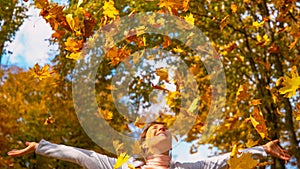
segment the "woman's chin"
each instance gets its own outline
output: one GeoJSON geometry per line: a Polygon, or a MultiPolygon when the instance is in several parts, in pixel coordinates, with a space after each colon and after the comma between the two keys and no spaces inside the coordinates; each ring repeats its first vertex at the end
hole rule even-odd
{"type": "Polygon", "coordinates": [[[163,135],[158,135],[160,136],[156,136],[148,139],[147,142],[149,152],[151,152],[153,154],[161,154],[166,152],[172,148],[172,139],[170,137],[163,135]]]}

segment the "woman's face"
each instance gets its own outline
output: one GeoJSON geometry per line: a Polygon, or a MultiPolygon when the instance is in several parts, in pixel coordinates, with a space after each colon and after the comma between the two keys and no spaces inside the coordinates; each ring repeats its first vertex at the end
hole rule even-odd
{"type": "Polygon", "coordinates": [[[161,154],[166,152],[171,149],[172,143],[172,139],[171,134],[168,129],[167,127],[166,127],[162,124],[155,124],[150,127],[149,128],[146,134],[146,143],[148,150],[150,153],[155,154],[161,154]]]}

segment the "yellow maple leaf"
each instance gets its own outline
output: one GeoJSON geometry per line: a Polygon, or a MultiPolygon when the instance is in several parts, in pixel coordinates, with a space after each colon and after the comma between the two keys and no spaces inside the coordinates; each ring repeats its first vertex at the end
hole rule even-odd
{"type": "Polygon", "coordinates": [[[119,168],[125,163],[129,160],[129,155],[125,153],[121,153],[117,159],[115,165],[114,164],[114,169],[118,169],[119,168]]]}
{"type": "Polygon", "coordinates": [[[106,120],[112,120],[113,118],[113,112],[109,111],[110,110],[104,109],[104,110],[100,108],[98,108],[98,112],[97,117],[100,117],[105,119],[106,120]]]}
{"type": "Polygon", "coordinates": [[[261,111],[256,107],[254,107],[253,114],[254,112],[253,116],[251,115],[250,114],[250,119],[257,132],[258,132],[263,139],[268,136],[267,132],[267,128],[266,125],[265,120],[261,111]]]}
{"type": "Polygon", "coordinates": [[[230,167],[230,169],[251,169],[255,167],[258,163],[258,161],[253,159],[251,153],[243,153],[239,158],[237,154],[238,153],[234,153],[234,155],[230,157],[230,160],[229,158],[228,163],[230,167]]]}
{"type": "Polygon", "coordinates": [[[65,57],[67,58],[77,60],[82,58],[82,53],[80,52],[74,52],[69,54],[65,57]]]}
{"type": "Polygon", "coordinates": [[[103,8],[104,12],[103,10],[103,14],[109,17],[110,18],[115,19],[116,17],[119,13],[119,12],[114,6],[114,1],[112,0],[108,0],[110,1],[105,1],[103,8]]]}
{"type": "Polygon", "coordinates": [[[83,45],[83,40],[77,40],[73,38],[69,37],[65,43],[64,43],[65,45],[65,49],[71,52],[75,52],[75,53],[80,51],[82,49],[83,45]]]}
{"type": "Polygon", "coordinates": [[[285,97],[291,98],[292,96],[296,95],[296,90],[299,88],[300,84],[300,78],[297,72],[297,70],[296,66],[293,66],[291,70],[291,74],[292,76],[291,78],[286,76],[284,77],[283,78],[282,85],[285,87],[280,88],[279,91],[280,94],[285,94],[285,97]]]}
{"type": "Polygon", "coordinates": [[[176,48],[173,48],[173,51],[177,53],[180,53],[184,51],[185,50],[181,49],[178,45],[176,48]]]}
{"type": "Polygon", "coordinates": [[[44,67],[40,68],[39,64],[37,62],[32,69],[31,67],[30,70],[32,74],[34,77],[39,79],[40,80],[50,77],[51,77],[51,74],[55,72],[50,70],[49,71],[50,67],[47,63],[44,67]]]}
{"type": "Polygon", "coordinates": [[[184,17],[185,21],[192,25],[194,25],[194,22],[195,20],[192,13],[190,13],[190,14],[184,17]]]}
{"type": "Polygon", "coordinates": [[[263,26],[265,22],[266,21],[259,22],[255,21],[257,22],[253,22],[252,25],[257,28],[259,28],[263,26]]]}

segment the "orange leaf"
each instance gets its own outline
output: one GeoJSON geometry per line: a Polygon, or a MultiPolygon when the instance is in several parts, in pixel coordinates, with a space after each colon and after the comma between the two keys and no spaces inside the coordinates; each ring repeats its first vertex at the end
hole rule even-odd
{"type": "Polygon", "coordinates": [[[254,107],[254,116],[250,115],[250,119],[257,132],[258,132],[263,139],[268,136],[267,132],[267,128],[266,125],[265,120],[261,111],[256,107],[254,107]]]}
{"type": "Polygon", "coordinates": [[[240,85],[238,90],[236,94],[236,98],[238,101],[243,100],[249,99],[247,98],[250,96],[247,92],[248,89],[247,86],[243,85],[240,85]]]}
{"type": "Polygon", "coordinates": [[[233,13],[236,13],[238,9],[238,6],[235,4],[231,4],[231,9],[233,13]]]}
{"type": "Polygon", "coordinates": [[[146,117],[144,116],[140,117],[142,118],[137,117],[134,123],[134,127],[135,126],[139,128],[143,128],[146,124],[146,117]]]}
{"type": "Polygon", "coordinates": [[[261,99],[255,99],[250,101],[250,106],[258,105],[261,104],[261,99]]]}

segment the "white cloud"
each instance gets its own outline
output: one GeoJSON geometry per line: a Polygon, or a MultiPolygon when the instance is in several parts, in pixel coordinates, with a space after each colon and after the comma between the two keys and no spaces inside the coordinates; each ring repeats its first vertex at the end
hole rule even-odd
{"type": "Polygon", "coordinates": [[[50,51],[57,50],[57,45],[50,45],[48,40],[53,32],[49,24],[45,22],[43,18],[39,16],[39,10],[31,7],[27,13],[28,16],[31,16],[25,20],[19,31],[17,33],[14,41],[8,45],[7,49],[13,52],[9,57],[8,64],[14,64],[25,68],[32,67],[37,61],[41,65],[43,65],[50,62],[50,58],[53,58],[54,53],[50,51]]]}

